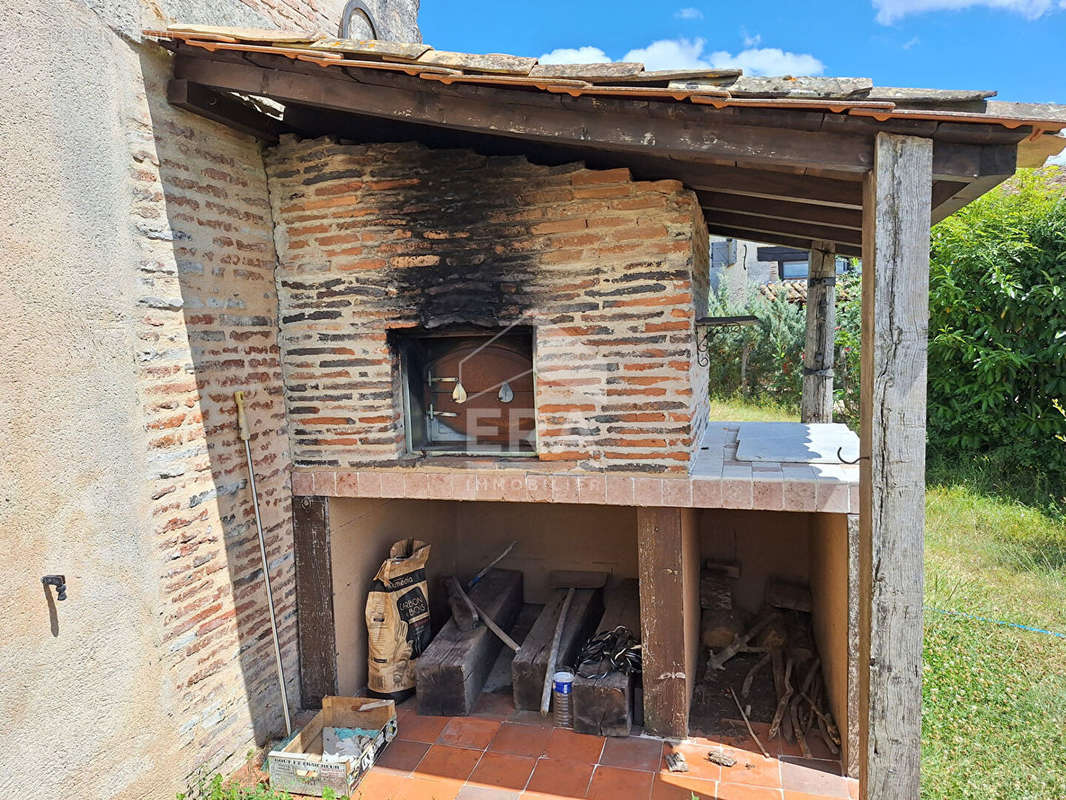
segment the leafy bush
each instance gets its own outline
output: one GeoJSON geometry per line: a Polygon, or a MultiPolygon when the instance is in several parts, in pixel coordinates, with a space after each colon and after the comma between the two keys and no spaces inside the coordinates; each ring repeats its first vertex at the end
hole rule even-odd
{"type": "Polygon", "coordinates": [[[797,405],[802,384],[802,355],[805,333],[805,318],[803,309],[780,298],[771,300],[755,293],[744,303],[732,303],[724,293],[712,293],[708,316],[754,315],[759,319],[757,324],[743,327],[711,329],[710,356],[710,391],[712,396],[726,398],[739,395],[766,398],[792,406],[797,405]]]}
{"type": "MultiPolygon", "coordinates": [[[[755,315],[759,321],[751,327],[720,329],[711,336],[710,392],[712,396],[727,399],[739,396],[788,408],[798,408],[802,389],[802,363],[806,326],[805,308],[779,298],[770,300],[759,294],[752,294],[744,304],[732,303],[721,294],[712,293],[709,316],[755,315]],[[747,351],[746,369],[741,368],[746,345],[747,351]]],[[[837,320],[834,391],[838,416],[844,421],[857,421],[859,416],[859,371],[861,300],[860,275],[849,273],[838,276],[836,310],[837,320]]]]}
{"type": "Polygon", "coordinates": [[[929,390],[929,447],[931,456],[953,458],[965,455],[988,459],[1003,470],[1027,470],[1045,474],[1054,486],[1066,482],[1066,338],[1066,199],[1048,186],[1044,173],[1023,173],[1007,187],[988,194],[938,225],[933,231],[930,294],[929,390]]]}

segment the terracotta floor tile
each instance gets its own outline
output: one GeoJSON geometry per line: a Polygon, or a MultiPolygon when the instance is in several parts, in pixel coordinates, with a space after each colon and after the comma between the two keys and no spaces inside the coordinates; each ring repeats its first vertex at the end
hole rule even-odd
{"type": "Polygon", "coordinates": [[[408,773],[414,769],[428,751],[430,745],[426,743],[401,740],[397,739],[387,745],[376,760],[375,765],[379,767],[387,768],[400,773],[408,773]]]}
{"type": "Polygon", "coordinates": [[[462,788],[457,796],[456,800],[517,800],[521,797],[526,797],[516,791],[502,789],[495,787],[479,786],[468,784],[462,788]]]}
{"type": "Polygon", "coordinates": [[[413,775],[430,778],[438,777],[464,781],[468,778],[481,757],[481,751],[442,745],[434,745],[428,750],[413,775]]]}
{"type": "Polygon", "coordinates": [[[803,757],[802,748],[799,742],[789,743],[783,736],[779,736],[768,743],[764,742],[767,746],[767,750],[773,755],[781,755],[799,757],[803,757]]]}
{"type": "Polygon", "coordinates": [[[787,790],[836,798],[849,798],[847,780],[839,774],[839,763],[834,761],[823,761],[784,757],[781,762],[782,787],[787,790]]]}
{"type": "Polygon", "coordinates": [[[500,727],[495,737],[489,746],[489,751],[536,757],[543,755],[547,750],[551,735],[551,729],[537,726],[523,725],[517,723],[503,722],[500,727]]]}
{"type": "Polygon", "coordinates": [[[439,743],[460,747],[464,747],[482,750],[488,747],[500,727],[500,721],[460,717],[450,718],[439,737],[439,743]]]}
{"type": "Polygon", "coordinates": [[[644,800],[650,796],[653,779],[653,773],[625,769],[607,766],[598,766],[595,770],[586,797],[590,800],[644,800]]]}
{"type": "Polygon", "coordinates": [[[655,771],[659,769],[663,746],[661,741],[648,738],[620,737],[609,737],[606,742],[598,763],[605,765],[647,771],[655,771]]]}
{"type": "Polygon", "coordinates": [[[717,796],[716,792],[717,782],[689,777],[683,774],[661,773],[655,776],[651,796],[652,800],[714,800],[717,796]]]}
{"type": "Polygon", "coordinates": [[[408,785],[405,789],[406,793],[402,796],[402,800],[455,800],[464,786],[462,781],[440,778],[424,778],[417,775],[408,780],[408,785]]]}
{"type": "Polygon", "coordinates": [[[551,729],[555,726],[551,715],[543,716],[537,711],[529,711],[523,710],[517,711],[510,717],[510,721],[520,724],[537,726],[551,729]]]}
{"type": "Polygon", "coordinates": [[[697,745],[684,742],[679,744],[671,743],[666,743],[663,748],[663,755],[661,763],[662,774],[683,774],[689,777],[707,780],[720,780],[724,768],[708,760],[707,754],[713,750],[720,752],[722,748],[697,745]],[[688,773],[668,773],[667,768],[666,757],[667,753],[679,753],[683,755],[688,766],[688,773]]]}
{"type": "Polygon", "coordinates": [[[786,790],[784,793],[784,800],[827,800],[826,795],[816,794],[811,794],[800,792],[791,792],[786,790]]]}
{"type": "Polygon", "coordinates": [[[410,779],[399,775],[392,771],[374,767],[360,782],[351,795],[352,800],[402,800],[406,797],[404,793],[410,783],[410,779]]]}
{"type": "Polygon", "coordinates": [[[721,780],[725,783],[764,787],[777,789],[781,789],[780,762],[775,758],[766,758],[760,754],[754,754],[747,751],[729,747],[725,747],[722,752],[736,759],[737,763],[732,767],[722,767],[721,780]]]}
{"type": "MultiPolygon", "coordinates": [[[[724,745],[759,752],[759,748],[747,731],[747,725],[739,720],[726,720],[726,731],[711,737],[718,739],[724,745]]],[[[776,751],[776,740],[770,740],[769,733],[769,723],[751,722],[751,727],[758,739],[766,746],[768,751],[772,753],[776,751]]]]}
{"type": "Polygon", "coordinates": [[[716,791],[718,800],[782,800],[783,796],[781,790],[739,784],[719,783],[716,791]]]}
{"type": "Polygon", "coordinates": [[[606,737],[578,734],[566,729],[553,728],[547,754],[550,758],[579,761],[591,764],[597,763],[603,750],[606,737]]]}
{"type": "Polygon", "coordinates": [[[584,798],[591,779],[594,767],[590,764],[584,764],[580,762],[543,758],[537,762],[531,779],[527,787],[527,792],[541,793],[545,796],[554,796],[562,798],[584,798]]]}
{"type": "Polygon", "coordinates": [[[422,742],[431,744],[436,742],[444,728],[448,723],[450,718],[442,717],[421,716],[410,712],[403,715],[398,715],[397,723],[398,737],[408,741],[422,742]]]}
{"type": "Polygon", "coordinates": [[[531,757],[501,753],[487,752],[483,756],[470,776],[469,781],[477,784],[521,791],[525,788],[537,760],[531,757]]]}
{"type": "Polygon", "coordinates": [[[478,717],[502,720],[511,718],[515,712],[512,694],[508,693],[503,694],[493,693],[482,693],[474,705],[472,715],[478,717]]]}
{"type": "Polygon", "coordinates": [[[807,739],[809,748],[813,757],[817,759],[828,759],[839,760],[839,754],[833,754],[820,736],[809,735],[807,739]]]}

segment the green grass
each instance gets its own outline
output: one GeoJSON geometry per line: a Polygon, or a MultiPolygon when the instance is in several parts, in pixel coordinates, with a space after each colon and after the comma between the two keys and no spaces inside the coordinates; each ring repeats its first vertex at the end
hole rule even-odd
{"type": "Polygon", "coordinates": [[[710,419],[717,421],[766,422],[789,421],[799,421],[799,413],[798,408],[767,402],[756,403],[738,399],[712,398],[710,402],[710,419]]]}
{"type": "MultiPolygon", "coordinates": [[[[930,613],[926,616],[923,695],[923,796],[927,798],[1007,798],[1053,800],[1066,799],[1066,639],[975,620],[930,613]]],[[[927,490],[926,606],[1066,633],[1066,522],[1052,511],[1028,506],[1008,497],[978,491],[967,478],[951,480],[941,476],[927,490]]]]}
{"type": "MultiPolygon", "coordinates": [[[[986,622],[928,611],[926,615],[924,654],[922,755],[923,797],[927,800],[1066,800],[1066,639],[986,622]]],[[[987,465],[932,464],[926,500],[926,607],[1066,633],[1066,512],[1054,500],[1038,477],[994,470],[987,465]]],[[[721,400],[712,402],[712,419],[767,421],[796,419],[787,408],[721,400]]]]}

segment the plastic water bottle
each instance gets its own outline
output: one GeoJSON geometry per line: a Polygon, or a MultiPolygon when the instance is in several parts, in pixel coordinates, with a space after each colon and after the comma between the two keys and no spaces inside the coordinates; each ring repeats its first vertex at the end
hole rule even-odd
{"type": "Polygon", "coordinates": [[[572,693],[574,674],[568,671],[560,671],[553,674],[553,716],[555,727],[573,728],[572,693]]]}

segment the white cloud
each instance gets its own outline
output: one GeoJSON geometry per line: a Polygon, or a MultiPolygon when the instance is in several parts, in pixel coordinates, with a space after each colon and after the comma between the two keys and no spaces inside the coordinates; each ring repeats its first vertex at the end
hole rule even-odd
{"type": "Polygon", "coordinates": [[[1066,9],[1066,0],[1001,0],[873,0],[873,5],[877,12],[877,21],[882,24],[889,25],[909,15],[935,11],[958,10],[979,6],[1009,11],[1020,14],[1030,20],[1036,19],[1051,11],[1055,6],[1066,9]]]}
{"type": "Polygon", "coordinates": [[[745,48],[755,48],[761,43],[762,39],[761,35],[758,34],[750,35],[745,31],[743,33],[743,40],[745,48]]]}
{"type": "Polygon", "coordinates": [[[810,54],[800,54],[784,51],[778,48],[750,48],[733,55],[725,51],[717,51],[708,56],[713,68],[737,67],[742,69],[746,75],[755,75],[778,76],[784,75],[799,76],[808,76],[821,75],[826,67],[819,59],[810,54]]]}
{"type": "Polygon", "coordinates": [[[612,61],[602,49],[592,46],[584,46],[577,48],[559,48],[541,55],[538,60],[544,64],[570,64],[603,63],[612,61]]]}
{"type": "Polygon", "coordinates": [[[921,42],[918,36],[913,37],[902,45],[902,49],[909,50],[921,42]]]}
{"type": "Polygon", "coordinates": [[[675,18],[686,20],[695,20],[702,19],[704,15],[702,11],[696,8],[691,7],[687,7],[678,10],[674,15],[675,18]]]}
{"type": "Polygon", "coordinates": [[[646,47],[631,50],[623,57],[623,61],[643,62],[647,70],[673,70],[709,68],[710,64],[701,57],[705,42],[702,38],[694,39],[680,38],[675,40],[661,40],[653,42],[646,47]]]}
{"type": "Polygon", "coordinates": [[[705,40],[681,38],[675,40],[659,40],[645,47],[632,50],[624,56],[623,61],[640,61],[649,70],[678,69],[720,69],[736,67],[743,69],[746,75],[820,75],[826,68],[821,61],[812,55],[787,52],[777,48],[760,48],[750,47],[735,54],[724,51],[704,52],[705,40]]]}

